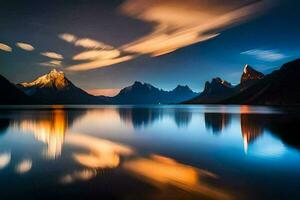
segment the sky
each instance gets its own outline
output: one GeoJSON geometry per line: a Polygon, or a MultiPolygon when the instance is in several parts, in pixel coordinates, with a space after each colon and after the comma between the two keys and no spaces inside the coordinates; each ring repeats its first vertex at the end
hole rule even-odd
{"type": "Polygon", "coordinates": [[[203,89],[205,82],[215,77],[220,77],[234,84],[238,83],[245,64],[249,64],[258,70],[267,73],[278,68],[284,63],[300,57],[300,31],[299,20],[300,2],[292,0],[146,0],[47,0],[2,0],[0,10],[0,73],[12,82],[17,83],[31,81],[53,69],[61,70],[76,85],[94,94],[114,95],[120,88],[130,85],[135,81],[147,82],[157,87],[167,90],[175,88],[178,84],[190,86],[193,90],[198,92],[203,89]]]}

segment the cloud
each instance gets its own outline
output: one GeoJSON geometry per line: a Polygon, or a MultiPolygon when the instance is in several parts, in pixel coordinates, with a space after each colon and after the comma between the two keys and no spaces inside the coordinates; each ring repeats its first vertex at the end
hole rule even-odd
{"type": "Polygon", "coordinates": [[[119,58],[107,59],[97,59],[90,62],[88,62],[80,64],[73,65],[68,67],[68,70],[73,71],[81,71],[93,69],[109,66],[120,63],[131,60],[135,57],[134,56],[128,55],[127,56],[117,57],[119,58]]]}
{"type": "Polygon", "coordinates": [[[83,39],[79,39],[75,42],[75,46],[79,46],[89,49],[112,49],[113,47],[109,45],[107,45],[101,42],[88,38],[81,38],[83,39]]]}
{"type": "Polygon", "coordinates": [[[88,50],[73,56],[73,60],[78,61],[86,61],[83,63],[75,64],[67,68],[68,70],[79,71],[101,68],[128,61],[142,55],[159,56],[169,53],[181,48],[217,37],[222,30],[242,22],[250,18],[253,14],[257,15],[259,10],[263,7],[265,1],[249,0],[245,1],[229,0],[225,4],[220,0],[205,1],[201,0],[163,0],[126,0],[119,8],[120,12],[124,15],[153,25],[153,30],[137,39],[130,42],[119,47],[114,47],[93,39],[87,38],[79,38],[72,34],[66,33],[60,34],[59,37],[64,40],[77,46],[83,47],[88,50]]]}
{"type": "Polygon", "coordinates": [[[241,1],[229,0],[225,5],[219,0],[208,1],[196,0],[166,0],[162,1],[158,0],[127,0],[121,7],[121,12],[126,15],[140,20],[145,22],[154,24],[153,31],[146,35],[128,44],[125,44],[121,49],[125,51],[132,52],[139,54],[149,54],[152,56],[157,56],[172,52],[178,49],[203,41],[216,37],[223,29],[241,22],[247,19],[259,10],[263,4],[258,1],[241,1]]]}
{"type": "MultiPolygon", "coordinates": [[[[87,49],[87,51],[82,52],[73,56],[73,60],[78,61],[85,61],[84,63],[76,64],[67,67],[67,70],[74,71],[82,71],[87,70],[104,67],[112,65],[130,60],[134,58],[134,56],[126,54],[125,52],[122,52],[118,49],[112,46],[96,40],[88,38],[79,38],[72,34],[66,33],[58,35],[61,39],[74,45],[74,46],[78,46],[87,49]]],[[[52,63],[42,63],[43,65],[48,66],[52,66],[52,63]]]]}
{"type": "Polygon", "coordinates": [[[71,43],[75,45],[76,46],[82,47],[88,49],[113,49],[113,47],[102,42],[89,38],[79,38],[76,36],[72,34],[68,33],[63,33],[58,35],[59,38],[69,43],[71,43]]]}
{"type": "Polygon", "coordinates": [[[8,52],[12,52],[12,48],[9,46],[5,44],[1,43],[0,44],[0,50],[8,52]]]}
{"type": "Polygon", "coordinates": [[[50,60],[52,61],[44,62],[40,63],[40,65],[50,67],[62,67],[62,61],[58,60],[50,60]]]}
{"type": "Polygon", "coordinates": [[[41,55],[54,59],[62,60],[63,58],[64,57],[60,54],[53,52],[42,52],[41,55]]]}
{"type": "Polygon", "coordinates": [[[16,46],[26,51],[33,51],[35,49],[31,44],[20,42],[16,43],[16,46]]]}
{"type": "Polygon", "coordinates": [[[61,33],[63,34],[59,34],[58,37],[63,40],[67,42],[72,43],[76,41],[77,39],[77,37],[71,34],[67,33],[61,33]]]}
{"type": "Polygon", "coordinates": [[[269,62],[273,62],[276,61],[281,60],[287,57],[286,55],[278,52],[279,51],[273,50],[265,50],[258,49],[254,49],[246,51],[240,53],[244,55],[252,56],[257,59],[260,60],[269,62]]]}
{"type": "Polygon", "coordinates": [[[119,50],[115,49],[111,50],[92,50],[83,52],[78,54],[73,57],[73,60],[93,60],[98,58],[105,59],[110,59],[118,57],[121,54],[119,50]]]}

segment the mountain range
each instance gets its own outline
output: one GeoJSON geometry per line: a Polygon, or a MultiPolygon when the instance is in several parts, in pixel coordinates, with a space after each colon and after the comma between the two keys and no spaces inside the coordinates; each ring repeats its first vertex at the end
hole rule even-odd
{"type": "Polygon", "coordinates": [[[285,64],[278,70],[276,70],[269,74],[265,75],[248,65],[245,66],[239,84],[233,87],[232,85],[218,78],[213,79],[211,83],[207,83],[203,92],[199,96],[183,103],[190,104],[201,104],[205,103],[212,104],[235,104],[258,105],[300,105],[300,88],[298,85],[298,81],[300,78],[300,58],[291,62],[285,64]]]}
{"type": "Polygon", "coordinates": [[[47,74],[41,76],[31,82],[25,82],[15,85],[9,82],[8,80],[1,76],[0,81],[1,85],[0,89],[0,93],[3,98],[1,99],[0,104],[78,104],[163,104],[178,103],[193,98],[199,94],[194,92],[187,86],[178,85],[174,90],[166,91],[155,87],[147,83],[142,83],[137,81],[132,85],[124,88],[115,97],[95,96],[90,94],[76,86],[67,78],[63,72],[54,69],[47,74]]]}
{"type": "Polygon", "coordinates": [[[248,65],[244,67],[239,84],[235,86],[228,82],[218,77],[206,82],[204,89],[201,93],[194,92],[187,86],[178,85],[174,90],[166,91],[153,86],[153,85],[136,81],[130,86],[123,88],[115,97],[95,96],[74,85],[63,73],[54,69],[47,74],[41,76],[31,82],[26,82],[15,85],[0,75],[0,96],[1,94],[0,104],[174,104],[183,102],[185,104],[242,104],[265,105],[300,105],[300,89],[298,86],[298,81],[300,77],[300,59],[285,64],[278,70],[266,75],[256,70],[252,67],[248,65]]]}

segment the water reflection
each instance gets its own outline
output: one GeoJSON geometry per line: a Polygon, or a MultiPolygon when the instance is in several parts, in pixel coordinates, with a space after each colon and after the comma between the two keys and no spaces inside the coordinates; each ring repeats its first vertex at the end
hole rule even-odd
{"type": "Polygon", "coordinates": [[[118,166],[120,162],[120,156],[125,155],[129,155],[133,153],[133,150],[128,146],[112,142],[108,140],[101,139],[94,137],[81,134],[69,134],[66,138],[66,144],[79,148],[84,149],[88,153],[73,153],[73,156],[76,161],[82,165],[89,168],[114,168],[118,166]]]}
{"type": "Polygon", "coordinates": [[[34,115],[27,119],[22,119],[13,121],[13,127],[18,130],[25,133],[32,133],[37,140],[47,144],[46,156],[50,158],[55,158],[61,155],[61,152],[64,139],[64,135],[68,126],[68,119],[64,110],[60,109],[54,109],[49,113],[45,115],[41,114],[34,115]]]}
{"type": "Polygon", "coordinates": [[[8,129],[10,120],[9,119],[1,118],[0,119],[0,135],[6,133],[4,132],[8,129]]]}
{"type": "Polygon", "coordinates": [[[232,199],[226,192],[221,191],[217,188],[210,185],[201,180],[203,177],[207,177],[217,179],[218,177],[217,175],[205,170],[198,169],[194,167],[180,163],[173,159],[166,157],[158,155],[153,155],[148,158],[140,158],[133,160],[125,162],[124,168],[128,170],[135,175],[144,180],[156,186],[161,187],[165,187],[168,185],[170,185],[187,191],[196,192],[208,197],[215,199],[232,199]]]}
{"type": "MultiPolygon", "coordinates": [[[[263,161],[266,155],[274,159],[280,157],[285,162],[299,163],[295,157],[284,158],[286,153],[299,156],[299,151],[290,150],[290,146],[300,150],[299,134],[295,131],[299,126],[300,117],[296,114],[273,113],[255,113],[255,108],[242,106],[239,113],[231,112],[227,110],[210,107],[210,112],[205,109],[182,107],[151,107],[147,108],[111,107],[70,109],[59,107],[49,109],[13,111],[0,114],[0,132],[5,133],[0,139],[0,172],[9,172],[7,176],[15,183],[19,181],[16,176],[22,177],[23,182],[30,181],[27,176],[35,177],[43,172],[47,180],[41,181],[42,187],[47,188],[49,183],[53,184],[56,192],[56,187],[68,187],[73,193],[78,183],[82,187],[87,182],[94,187],[113,184],[110,182],[129,183],[136,185],[124,188],[125,193],[130,192],[125,190],[131,188],[134,194],[136,187],[148,187],[146,191],[165,191],[173,193],[179,191],[190,194],[211,199],[233,199],[240,191],[231,192],[240,181],[232,178],[237,176],[244,182],[250,181],[245,177],[250,170],[253,175],[258,169],[269,170],[274,161],[263,161]],[[48,158],[57,158],[50,160],[39,154],[44,150],[41,146],[47,148],[46,154],[48,158]],[[235,171],[236,165],[240,166],[239,170],[235,171]],[[248,152],[247,156],[243,153],[243,149],[248,152]],[[223,152],[230,152],[226,156],[223,152]],[[236,181],[236,185],[229,185],[236,181]]],[[[280,174],[295,175],[287,170],[280,174]]],[[[279,166],[279,161],[275,160],[275,165],[279,166]]],[[[122,189],[112,187],[117,192],[122,189]]],[[[248,188],[244,189],[247,193],[248,188]]]]}
{"type": "Polygon", "coordinates": [[[6,153],[1,153],[0,156],[0,170],[4,169],[10,162],[11,160],[11,153],[9,152],[4,152],[6,153]]]}
{"type": "Polygon", "coordinates": [[[161,118],[163,114],[161,109],[140,108],[130,109],[132,108],[119,108],[118,110],[120,118],[124,121],[123,122],[129,126],[133,126],[136,129],[143,128],[149,126],[155,122],[157,120],[161,118]]]}
{"type": "Polygon", "coordinates": [[[34,135],[35,139],[44,143],[47,144],[47,148],[44,153],[47,158],[51,158],[53,159],[59,157],[61,154],[62,148],[64,141],[65,134],[69,126],[73,123],[76,118],[81,115],[83,111],[78,111],[74,112],[70,111],[66,111],[65,109],[59,107],[55,107],[49,110],[36,110],[35,112],[23,111],[18,112],[18,118],[12,120],[11,124],[12,128],[23,133],[29,133],[34,135]]]}
{"type": "Polygon", "coordinates": [[[244,150],[247,154],[249,142],[250,143],[251,143],[258,137],[263,134],[263,124],[261,124],[260,116],[255,115],[251,114],[241,114],[241,130],[243,138],[244,144],[244,150]]]}
{"type": "Polygon", "coordinates": [[[175,109],[174,112],[174,119],[176,124],[178,128],[184,128],[188,127],[190,122],[191,122],[192,118],[192,112],[191,112],[187,110],[181,110],[175,109]]]}
{"type": "Polygon", "coordinates": [[[230,126],[231,120],[231,114],[225,113],[204,113],[205,123],[206,129],[210,130],[211,129],[214,134],[218,134],[222,132],[229,124],[230,126]]]}

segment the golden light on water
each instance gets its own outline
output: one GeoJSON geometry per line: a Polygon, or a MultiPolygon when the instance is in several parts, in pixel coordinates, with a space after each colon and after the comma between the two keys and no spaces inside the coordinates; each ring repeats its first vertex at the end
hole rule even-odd
{"type": "Polygon", "coordinates": [[[91,136],[80,134],[75,134],[73,133],[66,136],[65,142],[70,145],[74,147],[80,148],[90,151],[87,153],[74,153],[73,156],[76,161],[82,165],[86,167],[93,168],[114,168],[120,165],[120,156],[129,155],[133,153],[133,149],[128,146],[102,139],[91,136]]]}
{"type": "Polygon", "coordinates": [[[230,195],[208,184],[201,180],[203,177],[207,177],[215,179],[219,177],[216,175],[208,171],[198,169],[194,167],[180,163],[175,160],[165,157],[157,155],[153,155],[149,158],[139,158],[135,160],[128,161],[124,163],[124,168],[135,175],[139,178],[149,183],[159,187],[163,187],[169,185],[176,187],[183,190],[193,192],[200,193],[205,196],[216,199],[231,199],[230,195]]]}
{"type": "Polygon", "coordinates": [[[22,132],[28,133],[32,133],[37,140],[47,144],[47,148],[46,155],[49,158],[56,158],[61,155],[62,148],[64,140],[64,136],[67,129],[67,117],[65,111],[62,109],[55,109],[51,111],[50,115],[45,118],[39,119],[26,119],[19,121],[15,121],[13,126],[18,129],[22,132]]]}

